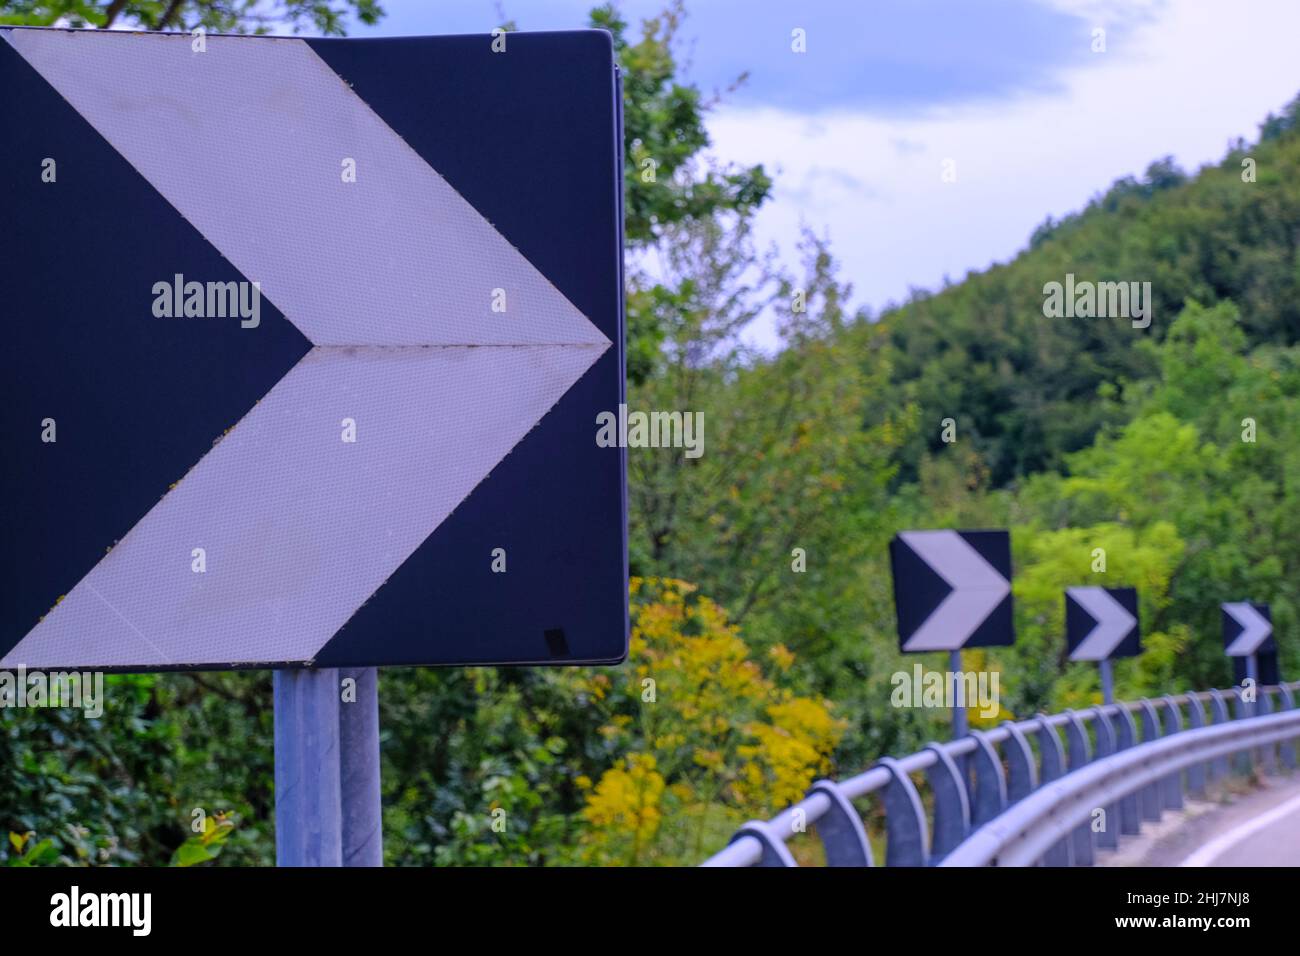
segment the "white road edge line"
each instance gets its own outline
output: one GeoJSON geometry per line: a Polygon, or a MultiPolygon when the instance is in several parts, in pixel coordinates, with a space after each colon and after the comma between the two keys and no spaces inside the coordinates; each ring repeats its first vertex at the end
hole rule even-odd
{"type": "Polygon", "coordinates": [[[1258,817],[1246,822],[1219,836],[1193,853],[1180,863],[1179,867],[1206,867],[1235,844],[1251,836],[1275,822],[1300,809],[1300,796],[1297,796],[1258,817]]]}

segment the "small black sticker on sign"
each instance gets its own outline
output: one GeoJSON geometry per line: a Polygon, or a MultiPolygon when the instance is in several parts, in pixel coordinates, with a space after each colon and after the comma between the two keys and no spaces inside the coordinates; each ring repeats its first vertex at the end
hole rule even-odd
{"type": "Polygon", "coordinates": [[[569,656],[569,651],[563,628],[553,628],[545,630],[544,635],[548,648],[549,652],[552,657],[565,657],[569,656]]]}

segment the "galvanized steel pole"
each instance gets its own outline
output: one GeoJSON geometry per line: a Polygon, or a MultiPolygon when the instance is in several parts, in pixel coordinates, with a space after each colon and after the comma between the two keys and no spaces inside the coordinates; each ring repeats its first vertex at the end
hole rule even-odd
{"type": "Polygon", "coordinates": [[[1099,661],[1099,667],[1103,700],[1104,705],[1114,704],[1112,661],[1108,658],[1099,661]]]}
{"type": "Polygon", "coordinates": [[[968,731],[967,708],[969,701],[965,700],[965,689],[966,685],[962,677],[962,655],[960,649],[950,651],[950,670],[953,676],[947,685],[952,689],[953,696],[952,719],[952,733],[954,741],[966,736],[968,731]],[[958,688],[962,688],[962,693],[959,700],[957,692],[958,688]]]}
{"type": "Polygon", "coordinates": [[[380,781],[379,721],[376,667],[340,670],[340,681],[355,680],[355,700],[346,695],[340,705],[339,724],[342,825],[342,865],[350,867],[379,867],[383,865],[382,827],[380,781]]]}
{"type": "Polygon", "coordinates": [[[341,866],[342,860],[342,834],[339,759],[339,693],[338,672],[333,669],[278,671],[274,673],[274,704],[276,847],[277,865],[289,867],[341,866]]]}
{"type": "Polygon", "coordinates": [[[377,677],[375,668],[277,671],[274,676],[276,823],[276,853],[279,866],[382,866],[382,827],[380,797],[377,677]]]}

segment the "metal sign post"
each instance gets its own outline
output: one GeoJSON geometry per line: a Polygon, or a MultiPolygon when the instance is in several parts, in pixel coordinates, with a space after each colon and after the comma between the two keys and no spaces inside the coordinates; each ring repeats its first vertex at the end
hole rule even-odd
{"type": "Polygon", "coordinates": [[[276,857],[279,866],[340,866],[342,862],[342,826],[340,784],[339,701],[338,670],[332,669],[275,672],[274,677],[276,836],[276,857]]]}
{"type": "Polygon", "coordinates": [[[278,866],[343,866],[358,867],[383,866],[378,721],[377,672],[376,668],[279,671],[274,674],[275,714],[276,849],[278,866]]]}
{"type": "Polygon", "coordinates": [[[964,689],[966,685],[962,678],[963,670],[961,649],[951,650],[949,664],[950,670],[954,676],[951,685],[954,689],[954,697],[952,711],[952,734],[954,740],[968,735],[968,709],[970,702],[964,699],[964,689]],[[956,699],[955,690],[958,686],[963,688],[963,696],[961,700],[956,699]]]}
{"type": "Polygon", "coordinates": [[[342,865],[349,867],[378,867],[383,865],[382,819],[381,808],[378,691],[376,668],[340,669],[341,699],[339,713],[340,782],[342,865]]]}
{"type": "Polygon", "coordinates": [[[1109,658],[1098,661],[1102,694],[1104,705],[1114,704],[1113,677],[1112,660],[1109,658]]]}

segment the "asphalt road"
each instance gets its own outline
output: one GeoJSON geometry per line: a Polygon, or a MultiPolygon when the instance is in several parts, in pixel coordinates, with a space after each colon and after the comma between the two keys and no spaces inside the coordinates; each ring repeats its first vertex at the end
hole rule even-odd
{"type": "Polygon", "coordinates": [[[1195,867],[1248,866],[1300,866],[1300,776],[1266,778],[1261,789],[1233,798],[1230,803],[1222,804],[1188,801],[1187,811],[1177,814],[1166,813],[1160,825],[1143,824],[1144,833],[1126,848],[1122,841],[1120,854],[1107,855],[1106,864],[1122,866],[1180,866],[1195,867]]]}
{"type": "MultiPolygon", "coordinates": [[[[1267,809],[1261,809],[1250,818],[1223,829],[1182,862],[1184,866],[1300,866],[1300,792],[1267,809]]],[[[1300,791],[1300,787],[1292,786],[1290,790],[1300,791]]]]}

